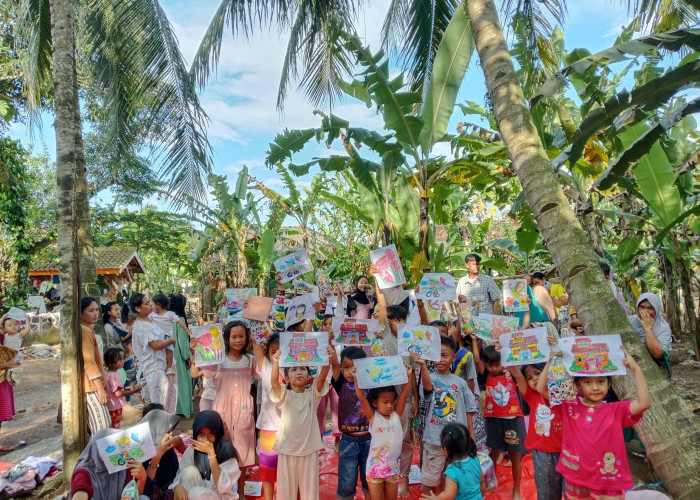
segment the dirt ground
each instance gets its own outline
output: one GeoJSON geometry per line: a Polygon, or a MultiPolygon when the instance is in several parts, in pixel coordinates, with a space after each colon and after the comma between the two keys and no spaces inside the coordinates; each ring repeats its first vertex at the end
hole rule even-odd
{"type": "MultiPolygon", "coordinates": [[[[22,381],[15,391],[15,403],[16,415],[12,421],[3,423],[0,433],[0,446],[17,446],[22,439],[29,446],[49,438],[55,438],[61,434],[61,427],[56,420],[60,396],[60,387],[59,356],[48,359],[25,359],[22,364],[24,368],[22,381]]],[[[689,351],[693,346],[689,343],[675,343],[671,358],[673,373],[673,384],[695,413],[700,415],[700,364],[692,358],[689,351]]],[[[656,483],[658,479],[644,459],[632,454],[639,450],[638,443],[628,443],[629,461],[635,483],[656,483]]],[[[128,426],[141,418],[141,412],[128,404],[124,411],[123,424],[128,426]]],[[[176,433],[186,432],[191,433],[192,419],[182,419],[176,429],[176,433]]],[[[0,461],[4,461],[5,454],[0,453],[0,461]]],[[[48,498],[52,498],[58,492],[54,491],[48,498]]]]}

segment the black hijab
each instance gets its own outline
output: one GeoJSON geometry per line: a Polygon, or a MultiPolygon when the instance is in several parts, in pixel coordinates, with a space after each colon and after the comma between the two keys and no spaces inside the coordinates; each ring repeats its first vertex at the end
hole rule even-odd
{"type": "MultiPolygon", "coordinates": [[[[214,448],[218,463],[221,464],[232,458],[237,458],[236,451],[232,443],[224,438],[224,425],[219,413],[213,410],[205,410],[199,412],[195,418],[193,424],[193,439],[196,439],[202,428],[208,428],[215,437],[214,448]]],[[[211,478],[211,468],[207,454],[194,450],[194,463],[201,475],[203,479],[208,480],[211,478]]]]}
{"type": "Polygon", "coordinates": [[[358,287],[359,281],[363,278],[367,279],[366,275],[360,275],[355,278],[354,283],[355,290],[353,294],[348,297],[347,312],[347,316],[351,316],[351,312],[357,308],[357,303],[364,304],[369,304],[369,299],[366,294],[364,290],[360,290],[358,287]]]}

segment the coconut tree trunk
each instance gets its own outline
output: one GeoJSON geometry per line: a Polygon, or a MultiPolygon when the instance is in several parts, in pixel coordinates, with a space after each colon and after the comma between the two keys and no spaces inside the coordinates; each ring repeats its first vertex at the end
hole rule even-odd
{"type": "Polygon", "coordinates": [[[79,262],[80,257],[78,238],[78,205],[75,178],[78,165],[76,154],[76,127],[80,127],[75,118],[79,104],[75,72],[74,15],[73,0],[50,0],[51,32],[53,45],[54,101],[55,112],[57,191],[57,220],[59,267],[61,283],[61,316],[60,321],[61,343],[61,395],[63,426],[63,456],[65,477],[70,478],[79,454],[85,445],[87,424],[83,389],[81,339],[79,315],[80,288],[81,284],[79,262]]]}
{"type": "MultiPolygon", "coordinates": [[[[700,419],[692,413],[658,369],[621,310],[599,268],[598,262],[584,231],[572,211],[548,159],[534,125],[508,51],[493,0],[465,0],[473,35],[500,132],[537,223],[566,287],[587,331],[601,334],[619,332],[628,349],[640,363],[650,386],[652,406],[645,414],[643,420],[635,427],[646,447],[648,457],[667,488],[678,499],[700,499],[700,419]]],[[[612,384],[621,398],[633,398],[635,393],[634,375],[630,374],[625,377],[615,377],[612,384]]]]}

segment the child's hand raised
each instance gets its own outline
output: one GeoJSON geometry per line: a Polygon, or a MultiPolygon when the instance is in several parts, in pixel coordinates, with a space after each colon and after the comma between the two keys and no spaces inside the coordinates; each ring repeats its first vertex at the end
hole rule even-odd
{"type": "Polygon", "coordinates": [[[553,335],[548,335],[547,338],[548,344],[551,346],[555,345],[557,342],[557,341],[553,335]]]}
{"type": "Polygon", "coordinates": [[[197,340],[193,338],[189,341],[191,342],[189,344],[190,350],[193,354],[195,350],[197,345],[197,340]]]}
{"type": "Polygon", "coordinates": [[[336,354],[335,346],[329,345],[327,349],[328,354],[331,358],[335,356],[336,354]]]}
{"type": "Polygon", "coordinates": [[[404,363],[407,375],[409,376],[409,380],[410,382],[410,377],[413,372],[413,369],[411,365],[407,363],[404,363]]]}
{"type": "Polygon", "coordinates": [[[281,355],[281,351],[277,350],[272,356],[272,361],[275,366],[278,366],[279,364],[279,360],[281,355]]]}
{"type": "Polygon", "coordinates": [[[318,301],[320,302],[315,302],[314,301],[313,306],[317,314],[322,314],[325,310],[325,306],[322,302],[318,301]]]}
{"type": "Polygon", "coordinates": [[[374,275],[378,273],[378,269],[373,263],[369,268],[369,273],[370,275],[374,275]]]}
{"type": "Polygon", "coordinates": [[[277,286],[278,290],[280,289],[284,289],[284,285],[282,282],[282,277],[280,272],[278,270],[275,275],[275,281],[277,282],[277,286]]]}
{"type": "Polygon", "coordinates": [[[357,370],[355,366],[353,366],[348,369],[349,374],[350,374],[354,377],[356,376],[357,370]]]}
{"type": "Polygon", "coordinates": [[[620,346],[625,355],[623,362],[626,367],[630,369],[633,373],[637,373],[641,369],[636,361],[632,356],[625,348],[624,346],[620,346]]]}
{"type": "Polygon", "coordinates": [[[500,353],[502,349],[502,346],[498,340],[493,344],[494,346],[494,350],[495,348],[496,352],[500,353]]]}
{"type": "Polygon", "coordinates": [[[421,367],[426,365],[426,361],[419,357],[421,356],[416,352],[412,352],[409,356],[411,360],[415,363],[420,365],[421,367]]]}

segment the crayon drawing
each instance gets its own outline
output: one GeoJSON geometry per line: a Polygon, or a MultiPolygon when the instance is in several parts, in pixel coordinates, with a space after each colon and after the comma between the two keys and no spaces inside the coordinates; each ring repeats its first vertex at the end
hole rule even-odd
{"type": "Polygon", "coordinates": [[[510,366],[544,362],[548,359],[550,350],[547,338],[547,329],[543,327],[539,327],[530,329],[501,334],[499,341],[502,347],[501,352],[501,361],[503,366],[510,366]]]}
{"type": "Polygon", "coordinates": [[[424,303],[425,310],[428,321],[437,321],[442,319],[442,316],[444,301],[440,300],[425,300],[424,303]]]}
{"type": "Polygon", "coordinates": [[[379,327],[379,320],[371,319],[361,319],[341,317],[334,317],[332,321],[333,341],[333,345],[370,345],[379,327]]]}
{"type": "Polygon", "coordinates": [[[326,365],[329,363],[328,350],[328,334],[324,332],[280,332],[280,360],[279,364],[281,367],[302,366],[315,366],[326,365]]]}
{"type": "Polygon", "coordinates": [[[285,312],[285,329],[300,322],[309,319],[314,320],[316,312],[313,304],[319,301],[318,293],[314,292],[295,297],[289,304],[285,312]]]}
{"type": "Polygon", "coordinates": [[[626,375],[626,368],[623,363],[624,354],[621,348],[622,344],[620,335],[601,335],[599,336],[579,336],[560,339],[559,343],[563,354],[562,358],[566,369],[572,376],[606,375],[626,375]]]}
{"type": "Polygon", "coordinates": [[[257,290],[254,288],[231,288],[226,290],[226,307],[231,312],[237,312],[243,309],[246,300],[253,295],[257,295],[257,290]]]}
{"type": "Polygon", "coordinates": [[[123,430],[105,437],[97,441],[98,452],[110,474],[127,468],[126,462],[131,459],[142,462],[155,456],[156,452],[148,423],[143,423],[123,430]]]}
{"type": "Polygon", "coordinates": [[[420,288],[416,295],[417,298],[428,300],[456,300],[456,285],[454,277],[450,274],[446,273],[425,273],[420,282],[420,288]]]}
{"type": "Polygon", "coordinates": [[[501,334],[511,332],[518,330],[520,326],[520,322],[518,318],[509,316],[504,316],[489,314],[478,314],[475,320],[476,331],[476,335],[481,338],[488,341],[493,341],[498,340],[501,334]]]}
{"type": "Polygon", "coordinates": [[[407,373],[404,365],[401,356],[388,356],[384,357],[368,357],[357,360],[354,364],[356,368],[356,379],[358,386],[362,389],[368,389],[392,385],[398,385],[406,383],[408,379],[407,373]]]}
{"type": "Polygon", "coordinates": [[[437,327],[421,325],[400,325],[398,332],[398,355],[408,356],[412,352],[418,353],[423,360],[440,361],[441,349],[441,345],[439,331],[437,327]]]}
{"type": "Polygon", "coordinates": [[[473,313],[471,305],[466,303],[459,303],[459,313],[461,325],[461,330],[462,335],[467,335],[473,333],[475,327],[473,313]]]}
{"type": "Polygon", "coordinates": [[[222,325],[218,323],[200,326],[194,326],[191,328],[192,334],[197,343],[195,350],[195,366],[200,367],[224,363],[225,351],[223,343],[222,325]]]}
{"type": "Polygon", "coordinates": [[[319,296],[322,298],[327,298],[333,294],[333,285],[331,279],[325,271],[319,271],[316,275],[316,284],[318,288],[319,296]]]}
{"type": "Polygon", "coordinates": [[[505,312],[521,312],[529,310],[528,296],[527,291],[527,282],[523,279],[510,279],[503,281],[503,299],[505,312]]]}
{"type": "Polygon", "coordinates": [[[313,266],[305,249],[287,255],[279,259],[274,262],[275,269],[280,273],[282,282],[285,283],[306,273],[313,270],[313,266]]]}
{"type": "Polygon", "coordinates": [[[371,261],[377,269],[376,277],[379,288],[384,289],[406,284],[406,280],[396,248],[394,244],[391,245],[370,251],[370,257],[371,261]]]}

